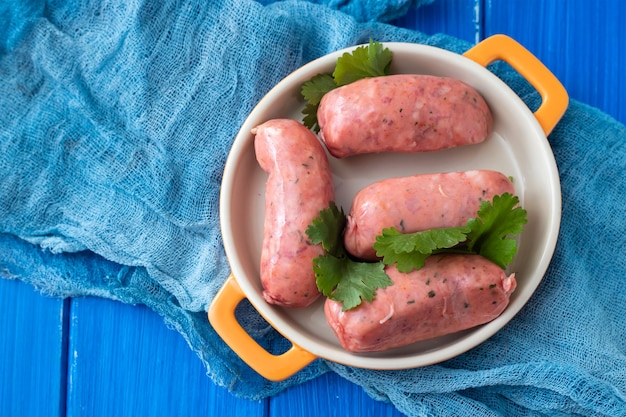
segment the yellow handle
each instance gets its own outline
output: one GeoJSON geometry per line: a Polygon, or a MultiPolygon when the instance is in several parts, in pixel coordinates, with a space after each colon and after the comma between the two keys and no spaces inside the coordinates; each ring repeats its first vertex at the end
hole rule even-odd
{"type": "Polygon", "coordinates": [[[292,343],[292,347],[285,353],[278,355],[271,354],[258,344],[243,328],[235,317],[235,310],[238,304],[246,297],[232,273],[214,299],[209,309],[208,316],[210,323],[216,331],[229,346],[251,367],[262,376],[270,380],[277,381],[283,380],[299,371],[318,357],[292,343]]]}
{"type": "Polygon", "coordinates": [[[473,47],[463,55],[485,67],[496,60],[503,60],[509,64],[529,82],[540,94],[542,98],[542,105],[533,113],[547,136],[550,133],[566,111],[569,100],[566,90],[556,77],[549,71],[546,66],[526,49],[510,37],[503,35],[493,35],[473,47]]]}

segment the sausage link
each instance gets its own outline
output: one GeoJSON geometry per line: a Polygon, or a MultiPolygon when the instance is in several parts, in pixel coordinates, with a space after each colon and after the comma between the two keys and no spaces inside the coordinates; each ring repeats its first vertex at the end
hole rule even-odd
{"type": "Polygon", "coordinates": [[[322,145],[312,132],[296,121],[284,119],[273,119],[253,129],[256,156],[261,168],[269,174],[266,184],[264,228],[264,233],[260,268],[263,296],[267,302],[288,307],[303,307],[309,305],[319,297],[312,260],[324,252],[321,245],[312,245],[308,238],[305,231],[313,219],[334,200],[334,188],[328,160],[322,145]]]}
{"type": "Polygon", "coordinates": [[[469,218],[475,217],[482,200],[490,200],[495,196],[506,192],[514,194],[514,187],[509,178],[500,172],[488,170],[473,170],[469,171],[427,174],[386,179],[374,183],[362,189],[356,194],[349,212],[344,239],[345,248],[356,257],[369,260],[377,259],[373,244],[384,228],[394,227],[401,232],[408,233],[438,228],[463,226],[469,218]]]}
{"type": "Polygon", "coordinates": [[[378,290],[373,302],[364,302],[354,309],[343,312],[341,304],[328,298],[325,303],[326,318],[344,349],[353,352],[372,352],[390,349],[464,330],[489,322],[499,316],[508,305],[510,294],[516,289],[516,281],[513,274],[509,276],[497,265],[479,255],[434,255],[426,259],[425,267],[410,273],[399,273],[395,267],[385,268],[394,285],[378,290]]]}
{"type": "Polygon", "coordinates": [[[321,137],[332,156],[340,158],[357,154],[383,152],[423,152],[482,142],[491,134],[493,120],[491,112],[483,97],[473,88],[459,80],[452,78],[413,74],[399,74],[379,77],[366,78],[338,88],[325,94],[320,103],[317,114],[321,137]]]}

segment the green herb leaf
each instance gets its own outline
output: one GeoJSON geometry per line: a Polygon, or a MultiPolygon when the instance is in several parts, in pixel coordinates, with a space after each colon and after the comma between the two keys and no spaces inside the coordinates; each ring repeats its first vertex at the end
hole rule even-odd
{"type": "Polygon", "coordinates": [[[413,252],[390,253],[384,257],[383,262],[386,265],[391,265],[395,264],[398,271],[404,273],[409,273],[415,270],[419,270],[425,265],[425,261],[431,253],[426,254],[417,251],[413,252]]]}
{"type": "Polygon", "coordinates": [[[317,118],[317,111],[322,97],[328,92],[336,88],[364,78],[377,76],[388,75],[392,56],[392,52],[387,48],[383,48],[382,44],[370,40],[369,45],[357,47],[352,53],[344,53],[338,60],[333,75],[327,74],[318,74],[302,85],[301,93],[306,102],[303,112],[303,124],[318,133],[320,129],[317,118]]]}
{"type": "Polygon", "coordinates": [[[358,80],[370,77],[383,76],[388,74],[392,58],[392,52],[387,48],[383,48],[382,44],[370,40],[369,45],[357,47],[351,54],[347,53],[343,54],[338,60],[336,68],[333,74],[333,78],[338,86],[346,85],[358,80]]]}
{"type": "Polygon", "coordinates": [[[347,311],[360,305],[363,300],[372,301],[378,288],[385,288],[393,283],[384,270],[384,264],[380,262],[373,263],[357,262],[347,258],[338,258],[329,254],[325,254],[314,259],[314,269],[316,276],[318,288],[323,294],[331,299],[342,303],[342,311],[347,311]]]}
{"type": "Polygon", "coordinates": [[[403,234],[394,228],[388,228],[383,230],[381,235],[377,236],[376,241],[373,246],[377,252],[377,256],[383,257],[383,262],[387,265],[396,264],[398,271],[406,273],[410,272],[415,269],[420,269],[424,264],[425,259],[436,250],[447,248],[451,248],[466,240],[469,227],[463,227],[432,229],[419,232],[403,234]]]}
{"type": "Polygon", "coordinates": [[[467,224],[470,229],[468,236],[468,249],[493,261],[504,269],[513,259],[517,251],[517,242],[514,236],[523,232],[523,227],[527,222],[527,211],[519,206],[519,198],[508,193],[498,196],[494,196],[492,203],[485,201],[481,203],[477,218],[470,219],[467,224]]]}
{"type": "Polygon", "coordinates": [[[419,232],[403,234],[394,228],[384,229],[381,235],[377,236],[374,246],[379,257],[383,257],[383,262],[387,265],[396,264],[398,271],[407,273],[423,267],[425,259],[433,253],[470,253],[479,254],[495,263],[504,269],[513,260],[518,248],[514,236],[522,232],[526,219],[527,212],[519,206],[519,198],[507,192],[499,196],[494,196],[493,201],[482,201],[476,218],[469,219],[466,225],[461,227],[435,229],[419,232]],[[465,247],[457,246],[464,242],[468,242],[465,247]]]}
{"type": "Polygon", "coordinates": [[[301,90],[301,94],[307,102],[302,112],[304,116],[303,119],[303,124],[310,129],[318,133],[320,129],[317,120],[317,111],[323,95],[337,87],[334,80],[330,74],[319,74],[303,84],[301,90]]]}
{"type": "Polygon", "coordinates": [[[301,93],[304,98],[309,104],[318,105],[325,94],[330,91],[336,88],[337,86],[332,76],[328,74],[319,74],[303,84],[301,89],[301,93]]]}
{"type": "Polygon", "coordinates": [[[370,302],[373,300],[378,288],[385,288],[393,283],[384,270],[384,264],[381,262],[371,263],[357,262],[346,259],[341,270],[342,276],[335,289],[329,296],[331,299],[342,303],[342,311],[346,311],[356,307],[364,300],[370,302]]]}
{"type": "Polygon", "coordinates": [[[302,121],[305,126],[315,132],[316,134],[319,133],[320,129],[317,118],[317,112],[319,105],[315,105],[307,103],[302,111],[303,117],[302,121]]]}
{"type": "Polygon", "coordinates": [[[346,222],[346,217],[342,209],[337,207],[336,202],[330,202],[329,207],[320,211],[318,215],[307,228],[306,233],[313,244],[322,244],[323,249],[333,256],[340,257],[347,256],[343,244],[342,235],[346,222]]]}
{"type": "Polygon", "coordinates": [[[318,288],[322,294],[328,297],[332,295],[333,292],[341,280],[343,276],[342,272],[344,263],[346,258],[339,258],[327,253],[323,255],[316,257],[313,262],[313,267],[316,277],[316,283],[318,288]]]}
{"type": "Polygon", "coordinates": [[[393,283],[384,271],[384,265],[380,262],[374,263],[358,262],[349,258],[343,244],[343,232],[346,222],[346,218],[343,210],[337,207],[335,203],[331,201],[329,208],[322,210],[307,228],[306,233],[313,244],[320,244],[328,252],[314,259],[313,264],[318,289],[326,296],[341,303],[344,312],[361,304],[362,300],[372,301],[377,288],[383,288],[393,283]]]}

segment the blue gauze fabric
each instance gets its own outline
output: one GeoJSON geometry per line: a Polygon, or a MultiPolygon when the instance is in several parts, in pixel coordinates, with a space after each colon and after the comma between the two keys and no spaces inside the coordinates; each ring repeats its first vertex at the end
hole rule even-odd
{"type": "MultiPolygon", "coordinates": [[[[626,264],[621,254],[626,253],[626,178],[621,175],[626,164],[626,128],[601,112],[574,100],[549,139],[560,170],[563,196],[563,220],[558,245],[546,277],[527,306],[503,330],[473,350],[438,365],[402,371],[377,371],[357,369],[319,360],[286,381],[275,383],[261,378],[230,351],[207,322],[205,310],[229,273],[219,230],[218,196],[222,171],[233,138],[252,107],[277,82],[303,64],[332,51],[373,39],[429,44],[461,53],[471,45],[443,34],[431,37],[384,23],[405,13],[411,1],[282,2],[265,4],[251,1],[159,2],[121,1],[2,3],[0,15],[9,24],[0,31],[0,255],[0,275],[30,283],[46,294],[63,297],[91,295],[150,306],[183,335],[204,363],[212,380],[244,398],[263,398],[331,370],[362,386],[374,398],[390,402],[408,416],[453,415],[554,415],[626,416],[626,264]]],[[[245,301],[236,312],[248,331],[270,351],[280,351],[288,345],[245,301]]],[[[539,95],[505,64],[490,66],[532,108],[538,107],[539,95]]]]}

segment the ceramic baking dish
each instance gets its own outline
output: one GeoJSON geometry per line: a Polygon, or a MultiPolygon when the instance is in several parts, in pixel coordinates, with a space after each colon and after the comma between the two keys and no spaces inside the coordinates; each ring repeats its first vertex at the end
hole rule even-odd
{"type": "Polygon", "coordinates": [[[263,300],[259,274],[260,255],[262,244],[266,173],[261,170],[255,158],[251,129],[272,118],[289,118],[301,120],[304,103],[300,94],[302,84],[318,73],[331,73],[339,56],[354,49],[341,50],[318,59],[300,68],[282,80],[254,108],[236,136],[224,169],[220,206],[222,236],[232,273],[214,300],[209,311],[209,320],[217,332],[236,353],[255,370],[268,379],[279,380],[289,377],[318,357],[350,366],[375,369],[399,369],[419,367],[440,362],[470,350],[493,335],[510,321],[529,300],[546,272],[556,244],[561,216],[561,194],[558,170],[547,137],[568,107],[568,95],[559,81],[540,61],[513,39],[503,35],[496,35],[481,42],[462,55],[431,46],[405,43],[383,43],[393,52],[392,73],[421,73],[458,78],[477,89],[484,97],[492,111],[494,119],[493,133],[484,143],[440,151],[417,154],[370,154],[341,159],[330,158],[338,205],[349,209],[352,197],[361,188],[379,179],[420,173],[482,169],[498,170],[513,178],[517,195],[528,214],[528,223],[520,238],[518,255],[508,269],[515,272],[518,283],[506,310],[495,320],[469,330],[379,353],[357,354],[344,351],[326,322],[323,311],[323,297],[307,308],[289,309],[270,305],[263,300]],[[291,349],[281,355],[272,355],[256,343],[235,318],[235,308],[245,297],[273,327],[292,343],[291,349]],[[543,100],[535,113],[502,81],[485,67],[499,59],[514,67],[540,94],[543,100]]]}

